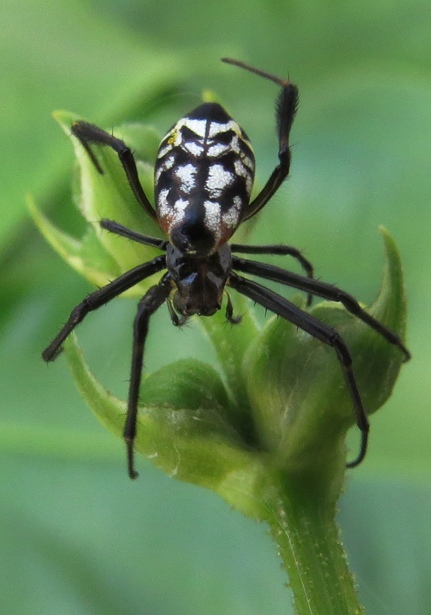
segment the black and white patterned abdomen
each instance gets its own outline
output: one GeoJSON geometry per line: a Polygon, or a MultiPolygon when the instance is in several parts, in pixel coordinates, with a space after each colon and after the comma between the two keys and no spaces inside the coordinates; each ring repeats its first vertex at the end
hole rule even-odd
{"type": "Polygon", "coordinates": [[[254,155],[246,134],[218,103],[204,103],[176,123],[162,141],[155,166],[155,190],[157,214],[160,225],[173,244],[185,253],[205,256],[215,251],[230,238],[240,223],[249,202],[254,178],[254,155]]]}

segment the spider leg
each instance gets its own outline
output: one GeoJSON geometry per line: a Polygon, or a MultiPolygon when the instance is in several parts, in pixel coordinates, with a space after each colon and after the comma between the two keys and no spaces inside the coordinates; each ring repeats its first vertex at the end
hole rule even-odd
{"type": "Polygon", "coordinates": [[[71,131],[79,140],[85,149],[96,168],[99,173],[103,175],[103,171],[90,146],[92,144],[111,147],[117,154],[126,174],[130,186],[137,200],[152,219],[157,220],[156,213],[145,193],[141,185],[134,157],[130,149],[124,142],[96,126],[83,121],[79,121],[72,124],[71,131]]]}
{"type": "Polygon", "coordinates": [[[117,234],[130,240],[157,248],[166,252],[168,241],[148,236],[131,230],[112,220],[106,219],[102,219],[100,222],[100,226],[112,233],[117,234]]]}
{"type": "Polygon", "coordinates": [[[136,434],[136,427],[140,388],[143,364],[143,356],[145,343],[148,332],[150,318],[159,307],[168,299],[172,286],[171,276],[167,272],[158,284],[150,288],[140,301],[134,323],[133,345],[131,371],[127,412],[123,435],[126,445],[127,451],[128,473],[130,478],[135,479],[138,475],[134,467],[134,442],[136,434]]]}
{"type": "MultiPolygon", "coordinates": [[[[301,265],[309,278],[313,278],[314,273],[314,269],[311,263],[302,255],[301,251],[294,247],[290,246],[286,246],[282,244],[257,246],[253,245],[230,244],[231,251],[234,253],[255,254],[284,255],[289,255],[296,259],[301,265]]],[[[312,301],[312,295],[309,293],[307,297],[307,307],[311,305],[312,301]]]]}
{"type": "Polygon", "coordinates": [[[160,271],[166,267],[166,258],[164,254],[155,258],[151,261],[140,265],[122,275],[102,288],[91,293],[80,303],[74,307],[67,321],[58,334],[41,355],[46,362],[54,360],[61,350],[61,346],[65,340],[74,329],[85,317],[90,312],[109,302],[112,299],[151,275],[160,271]]]}
{"type": "Polygon", "coordinates": [[[410,359],[410,354],[400,338],[396,333],[386,327],[370,315],[367,311],[362,308],[354,297],[346,292],[330,284],[296,274],[272,265],[260,263],[239,258],[234,256],[232,262],[233,268],[242,272],[262,277],[277,282],[284,284],[289,286],[329,300],[341,303],[347,311],[361,320],[385,338],[390,343],[395,345],[404,353],[406,361],[410,359]]]}
{"type": "Polygon", "coordinates": [[[289,174],[291,155],[289,144],[289,135],[298,105],[298,90],[296,86],[288,80],[285,80],[239,61],[228,58],[222,58],[222,61],[242,68],[274,82],[282,88],[276,106],[276,121],[278,140],[279,145],[278,152],[279,163],[276,167],[262,190],[250,204],[243,218],[243,221],[249,219],[261,210],[272,197],[289,174]]]}
{"type": "Polygon", "coordinates": [[[290,132],[298,104],[298,90],[296,86],[288,81],[283,86],[277,102],[276,111],[276,117],[279,146],[278,154],[279,162],[262,190],[250,204],[242,221],[249,219],[261,210],[266,204],[271,199],[288,175],[290,167],[291,157],[291,153],[289,145],[289,138],[290,132]]]}
{"type": "Polygon", "coordinates": [[[338,332],[333,328],[320,321],[310,314],[302,310],[287,300],[268,289],[248,279],[232,274],[228,281],[229,285],[247,297],[295,325],[334,349],[343,371],[347,385],[354,403],[357,425],[361,433],[361,443],[359,452],[356,458],[347,464],[348,467],[355,467],[365,458],[368,440],[369,424],[352,367],[352,357],[346,344],[338,332]]]}
{"type": "Polygon", "coordinates": [[[307,274],[308,277],[313,278],[314,270],[313,265],[302,255],[301,251],[294,247],[281,244],[267,245],[253,245],[229,244],[233,253],[254,254],[261,255],[259,254],[278,255],[289,255],[296,259],[301,265],[307,274]]]}

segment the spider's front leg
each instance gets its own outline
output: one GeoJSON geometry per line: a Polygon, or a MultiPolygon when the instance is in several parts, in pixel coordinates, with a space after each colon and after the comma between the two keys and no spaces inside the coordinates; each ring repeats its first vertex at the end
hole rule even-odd
{"type": "Polygon", "coordinates": [[[85,317],[90,312],[95,310],[104,305],[114,298],[153,274],[158,272],[166,267],[166,257],[163,255],[155,258],[151,261],[140,265],[122,275],[102,288],[91,293],[80,303],[73,309],[67,321],[55,338],[43,352],[41,357],[48,362],[54,360],[61,350],[62,344],[74,329],[85,317]]]}
{"type": "Polygon", "coordinates": [[[335,329],[320,321],[309,313],[305,312],[287,300],[268,289],[248,279],[232,274],[228,281],[230,286],[262,306],[295,325],[315,338],[321,341],[335,350],[354,404],[357,425],[361,433],[361,443],[359,452],[356,458],[346,465],[351,468],[359,465],[365,456],[368,442],[369,423],[352,367],[352,358],[348,347],[340,335],[335,329]]]}
{"type": "Polygon", "coordinates": [[[258,255],[286,255],[291,256],[296,259],[303,268],[309,278],[313,278],[314,272],[314,268],[310,261],[303,256],[301,251],[294,247],[282,244],[260,245],[252,245],[230,244],[231,251],[234,253],[238,253],[258,255]]]}
{"type": "Polygon", "coordinates": [[[411,356],[409,352],[398,335],[390,329],[383,325],[360,306],[357,300],[351,295],[333,285],[317,280],[311,279],[269,264],[233,257],[233,268],[241,272],[262,277],[288,286],[328,300],[341,303],[347,311],[361,320],[385,338],[390,343],[398,347],[403,353],[405,357],[405,362],[409,360],[411,356]]]}
{"type": "MultiPolygon", "coordinates": [[[[233,253],[237,253],[261,255],[287,255],[291,256],[297,260],[306,272],[308,277],[312,279],[314,274],[314,269],[310,261],[303,256],[300,250],[294,247],[281,244],[256,246],[256,245],[229,244],[233,253]]],[[[307,299],[307,307],[311,306],[312,300],[312,294],[308,292],[307,299]]],[[[247,263],[247,260],[233,258],[238,262],[243,262],[247,263]]],[[[264,268],[265,264],[262,264],[262,268],[264,268]]]]}
{"type": "Polygon", "coordinates": [[[172,288],[172,280],[171,275],[167,272],[158,284],[150,288],[140,301],[134,323],[133,345],[131,371],[128,402],[127,413],[123,434],[127,449],[128,474],[131,479],[137,478],[138,474],[134,467],[134,442],[136,434],[137,418],[140,388],[143,364],[143,356],[145,343],[148,332],[150,318],[155,312],[168,298],[172,288]]]}
{"type": "Polygon", "coordinates": [[[156,220],[156,213],[144,191],[140,182],[136,164],[134,157],[130,149],[122,140],[117,138],[98,127],[92,124],[83,121],[79,121],[72,124],[71,129],[73,135],[77,137],[87,152],[89,156],[99,173],[103,175],[103,171],[91,148],[91,144],[111,147],[117,154],[126,174],[130,186],[137,200],[152,219],[156,220]]]}

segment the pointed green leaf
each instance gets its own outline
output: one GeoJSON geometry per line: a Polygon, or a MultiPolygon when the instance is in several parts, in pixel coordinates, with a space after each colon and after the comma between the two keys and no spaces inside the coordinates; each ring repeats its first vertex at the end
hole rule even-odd
{"type": "Polygon", "coordinates": [[[234,317],[241,319],[239,323],[233,324],[227,321],[224,311],[221,310],[210,318],[200,318],[198,322],[210,339],[216,350],[222,368],[225,375],[232,400],[232,421],[246,434],[250,429],[250,407],[248,399],[247,384],[242,365],[247,349],[259,333],[259,327],[250,303],[238,294],[233,299],[234,317]]]}
{"type": "Polygon", "coordinates": [[[64,259],[68,264],[97,286],[103,286],[120,274],[116,261],[110,256],[98,239],[94,229],[90,226],[82,240],[77,240],[56,227],[37,207],[32,198],[28,196],[27,201],[28,209],[36,225],[47,241],[64,259]]]}
{"type": "MultiPolygon", "coordinates": [[[[344,441],[347,428],[356,423],[353,403],[345,382],[341,366],[334,350],[283,320],[273,318],[252,346],[246,363],[249,396],[259,434],[266,448],[274,452],[285,467],[301,464],[320,467],[337,459],[341,469],[345,463],[344,441]]],[[[364,323],[334,303],[322,302],[311,311],[313,315],[338,330],[349,347],[353,357],[353,368],[367,413],[373,412],[384,403],[390,394],[404,358],[403,353],[364,323]]],[[[376,301],[368,311],[377,319],[403,337],[405,332],[405,300],[400,260],[393,241],[385,231],[386,264],[380,293],[376,301]]]]}
{"type": "MultiPolygon", "coordinates": [[[[227,396],[219,376],[211,367],[197,361],[181,361],[147,377],[143,386],[144,402],[140,408],[138,419],[138,432],[134,448],[172,477],[209,488],[217,492],[236,508],[250,516],[263,518],[264,512],[260,508],[260,502],[256,494],[263,479],[265,457],[251,452],[227,420],[227,396]]],[[[122,437],[126,410],[126,403],[111,395],[95,378],[85,363],[73,333],[65,344],[65,352],[73,375],[81,394],[101,422],[118,437],[122,437]]]]}
{"type": "MultiPolygon", "coordinates": [[[[100,220],[104,218],[112,219],[133,230],[153,236],[161,236],[160,229],[137,202],[130,188],[123,168],[116,153],[110,147],[91,146],[103,171],[103,176],[98,172],[81,143],[71,134],[70,126],[81,118],[73,114],[62,111],[54,114],[55,118],[72,141],[79,166],[79,179],[75,184],[75,198],[78,202],[78,206],[85,219],[92,225],[99,240],[106,250],[118,264],[119,271],[123,272],[141,263],[153,259],[159,252],[151,247],[121,238],[100,228],[100,220]]],[[[155,133],[153,129],[131,125],[127,128],[123,128],[134,143],[141,138],[149,138],[148,146],[142,145],[137,149],[149,156],[154,152],[155,133]]],[[[138,167],[142,174],[142,181],[147,187],[152,186],[152,180],[147,161],[137,160],[138,167]]],[[[155,282],[152,278],[141,284],[140,288],[147,288],[155,282]]],[[[114,132],[121,139],[121,129],[114,132]]]]}
{"type": "MultiPolygon", "coordinates": [[[[126,271],[139,264],[150,260],[160,253],[155,248],[131,241],[100,228],[100,220],[104,218],[112,219],[135,231],[158,237],[163,236],[158,226],[138,204],[128,184],[124,170],[117,156],[111,148],[92,146],[104,172],[103,175],[99,174],[79,141],[71,134],[70,127],[75,122],[81,120],[80,116],[64,111],[57,111],[54,116],[73,143],[80,171],[74,177],[73,189],[74,199],[81,213],[89,223],[86,233],[80,241],[72,237],[55,227],[36,207],[30,198],[28,204],[31,215],[42,233],[55,250],[76,270],[97,286],[102,286],[126,271]]],[[[135,152],[141,182],[148,195],[152,197],[153,187],[153,176],[152,163],[156,155],[159,139],[157,132],[151,127],[139,124],[122,125],[115,133],[120,138],[125,138],[135,152]]],[[[148,278],[125,293],[129,296],[141,297],[149,287],[158,281],[159,275],[148,278]]]]}

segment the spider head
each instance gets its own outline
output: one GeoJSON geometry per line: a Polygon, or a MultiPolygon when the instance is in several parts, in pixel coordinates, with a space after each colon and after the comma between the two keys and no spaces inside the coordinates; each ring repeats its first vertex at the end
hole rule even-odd
{"type": "Polygon", "coordinates": [[[173,300],[175,310],[180,314],[187,317],[196,314],[204,316],[211,316],[221,308],[223,293],[228,277],[231,271],[231,253],[228,245],[224,245],[220,250],[204,258],[187,256],[175,246],[169,245],[167,252],[167,267],[175,285],[173,300]]]}

